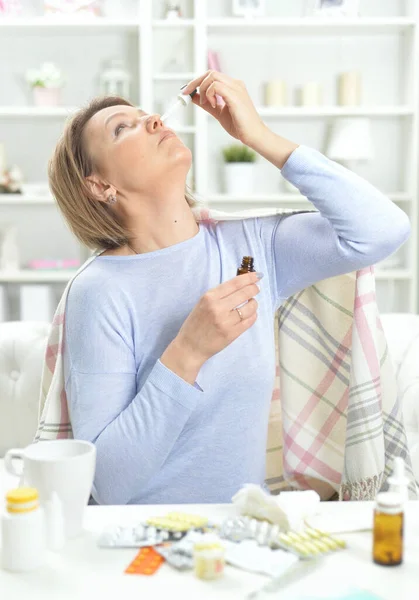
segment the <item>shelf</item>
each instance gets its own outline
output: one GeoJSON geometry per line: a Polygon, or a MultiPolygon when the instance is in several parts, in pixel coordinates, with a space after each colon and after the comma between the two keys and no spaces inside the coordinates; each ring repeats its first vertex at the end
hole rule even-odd
{"type": "MultiPolygon", "coordinates": [[[[286,19],[264,18],[247,19],[233,18],[209,19],[206,23],[210,31],[226,32],[246,32],[253,31],[290,33],[320,33],[337,34],[346,33],[350,34],[367,33],[386,33],[406,30],[414,27],[415,21],[407,17],[384,18],[335,19],[319,18],[303,18],[286,19]]],[[[72,30],[82,29],[135,31],[140,29],[140,22],[136,19],[116,19],[104,18],[78,19],[47,17],[34,17],[32,18],[1,18],[0,23],[0,29],[8,30],[23,29],[42,29],[54,31],[58,28],[72,30]]],[[[196,24],[194,19],[159,19],[151,21],[154,28],[168,29],[191,28],[196,24]]]]}
{"type": "Polygon", "coordinates": [[[381,268],[376,265],[375,268],[375,276],[377,280],[385,280],[389,279],[398,280],[408,280],[413,279],[411,270],[405,269],[387,269],[381,268]]]}
{"type": "Polygon", "coordinates": [[[153,78],[156,81],[183,81],[188,82],[195,78],[196,74],[192,73],[184,72],[186,73],[162,73],[154,75],[153,78]]]}
{"type": "Polygon", "coordinates": [[[182,27],[186,28],[193,27],[195,22],[194,19],[160,19],[156,20],[153,20],[152,25],[157,28],[182,28],[182,27]]]}
{"type": "Polygon", "coordinates": [[[285,118],[294,117],[298,118],[327,117],[385,117],[410,116],[414,114],[414,108],[409,106],[367,106],[351,107],[331,106],[309,107],[269,107],[261,106],[257,108],[260,115],[265,118],[285,118]]]}
{"type": "Polygon", "coordinates": [[[289,19],[238,19],[211,19],[207,21],[209,32],[226,33],[250,33],[258,32],[262,33],[301,34],[327,34],[332,35],[353,34],[396,33],[400,31],[404,31],[415,27],[415,20],[403,17],[391,18],[365,18],[351,19],[343,18],[339,19],[331,18],[301,18],[289,19]]]}
{"type": "Polygon", "coordinates": [[[411,202],[413,199],[412,195],[408,193],[404,192],[397,192],[393,193],[387,194],[387,197],[394,202],[398,203],[403,202],[411,202]]]}
{"type": "MultiPolygon", "coordinates": [[[[260,106],[257,109],[261,117],[266,118],[311,118],[334,117],[369,117],[373,118],[411,116],[415,113],[413,107],[405,106],[350,107],[327,106],[319,107],[280,107],[282,108],[260,106]]],[[[48,107],[26,106],[0,106],[0,118],[17,117],[59,118],[71,116],[77,109],[77,107],[67,106],[48,107]]],[[[186,82],[192,80],[196,75],[192,73],[175,74],[162,74],[154,76],[154,81],[182,81],[186,82]]]]}
{"type": "Polygon", "coordinates": [[[308,203],[308,199],[299,194],[262,194],[254,194],[246,196],[238,196],[226,194],[213,194],[205,196],[204,199],[208,204],[246,204],[250,203],[264,205],[276,205],[281,203],[294,204],[308,203]]]}
{"type": "Polygon", "coordinates": [[[71,270],[30,270],[21,269],[23,270],[11,271],[0,271],[0,283],[64,283],[68,282],[73,275],[77,272],[77,269],[71,270]]]}
{"type": "MultiPolygon", "coordinates": [[[[238,196],[226,194],[208,194],[203,200],[211,204],[249,204],[249,203],[270,205],[285,204],[300,204],[309,202],[307,198],[297,193],[289,193],[267,194],[262,193],[245,196],[238,196]]],[[[387,195],[393,202],[409,202],[413,199],[410,194],[403,192],[389,193],[387,195]]]]}
{"type": "MultiPolygon", "coordinates": [[[[24,118],[67,118],[77,111],[78,107],[9,107],[5,106],[0,108],[0,118],[15,118],[19,117],[24,118]]],[[[191,133],[195,131],[195,128],[190,126],[185,126],[176,131],[182,131],[186,133],[191,133]]]]}
{"type": "Polygon", "coordinates": [[[36,195],[14,194],[0,194],[0,205],[11,206],[44,205],[49,205],[54,204],[54,200],[52,196],[46,195],[36,195]]]}
{"type": "MultiPolygon", "coordinates": [[[[9,284],[32,283],[67,283],[73,275],[77,272],[77,269],[71,270],[25,270],[23,269],[18,271],[0,272],[0,284],[9,283],[9,284]]],[[[407,269],[383,269],[375,266],[375,275],[377,280],[385,280],[389,279],[400,280],[407,280],[412,279],[412,272],[407,269]]]]}
{"type": "MultiPolygon", "coordinates": [[[[245,196],[236,196],[225,194],[212,194],[205,196],[203,200],[209,203],[216,204],[223,204],[227,203],[234,204],[263,203],[268,205],[285,204],[300,204],[308,202],[307,198],[299,194],[291,193],[267,194],[262,193],[245,196]]],[[[32,195],[0,194],[0,205],[10,206],[45,205],[55,205],[53,197],[45,195],[32,195]]],[[[394,192],[386,195],[394,202],[411,202],[413,197],[409,194],[404,192],[394,192]]],[[[197,129],[193,126],[182,126],[175,130],[177,133],[194,134],[197,129]]]]}
{"type": "Polygon", "coordinates": [[[58,117],[58,118],[71,116],[77,109],[76,107],[66,106],[47,107],[29,106],[0,106],[0,117],[39,117],[43,118],[58,117]]]}
{"type": "Polygon", "coordinates": [[[55,33],[56,29],[65,30],[90,29],[98,31],[136,31],[139,27],[139,23],[134,20],[114,19],[103,18],[79,19],[44,17],[34,17],[32,18],[4,18],[0,19],[0,28],[6,31],[20,29],[28,30],[32,29],[34,30],[41,29],[55,33]]]}

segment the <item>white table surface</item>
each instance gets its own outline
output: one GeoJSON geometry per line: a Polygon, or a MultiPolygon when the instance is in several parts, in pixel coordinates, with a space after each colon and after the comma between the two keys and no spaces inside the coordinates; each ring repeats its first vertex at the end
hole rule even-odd
{"type": "MultiPolygon", "coordinates": [[[[246,598],[249,593],[260,588],[270,580],[266,577],[227,567],[223,578],[214,582],[206,582],[196,579],[192,572],[179,572],[164,564],[153,576],[127,575],[123,572],[136,554],[136,550],[99,549],[95,541],[103,528],[111,524],[132,524],[143,520],[148,516],[166,513],[172,509],[204,515],[221,521],[226,515],[236,515],[236,509],[230,505],[199,505],[161,506],[90,506],[86,508],[84,533],[76,539],[68,542],[62,553],[50,553],[47,564],[36,572],[20,574],[13,574],[0,569],[0,598],[18,600],[25,598],[49,600],[112,598],[128,599],[203,600],[210,598],[225,599],[246,598]]],[[[348,549],[324,557],[312,571],[286,587],[286,599],[292,591],[297,599],[301,593],[306,599],[329,597],[332,590],[336,591],[347,584],[355,585],[374,593],[385,600],[413,600],[419,595],[419,502],[410,502],[406,511],[405,558],[403,565],[396,567],[381,567],[374,564],[371,558],[371,532],[352,533],[341,536],[347,540],[348,549]]],[[[320,518],[337,521],[343,525],[359,521],[360,526],[372,520],[373,503],[328,502],[320,504],[320,518]]],[[[285,598],[285,590],[265,597],[285,598]]]]}

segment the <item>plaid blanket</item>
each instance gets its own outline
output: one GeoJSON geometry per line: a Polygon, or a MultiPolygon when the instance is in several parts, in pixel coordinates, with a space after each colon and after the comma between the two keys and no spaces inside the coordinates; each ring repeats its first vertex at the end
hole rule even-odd
{"type": "MultiPolygon", "coordinates": [[[[394,456],[404,457],[411,482],[409,496],[415,499],[417,491],[412,472],[395,378],[377,308],[373,268],[366,268],[357,272],[324,280],[290,297],[277,311],[277,376],[272,398],[267,451],[267,484],[274,495],[284,489],[316,489],[324,499],[337,491],[341,500],[372,500],[377,492],[386,488],[386,479],[391,472],[394,456]]],[[[73,278],[68,284],[60,301],[52,324],[45,357],[40,398],[40,417],[35,441],[68,438],[73,437],[64,386],[63,357],[64,322],[66,301],[73,278]]],[[[195,206],[194,211],[197,221],[213,223],[223,220],[241,219],[302,212],[285,209],[263,209],[226,213],[195,206]]],[[[98,251],[81,266],[75,277],[97,257],[98,251]]]]}

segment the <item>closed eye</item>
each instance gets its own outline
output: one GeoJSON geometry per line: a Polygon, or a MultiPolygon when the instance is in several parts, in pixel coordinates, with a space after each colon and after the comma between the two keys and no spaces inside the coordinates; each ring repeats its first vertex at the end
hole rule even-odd
{"type": "Polygon", "coordinates": [[[117,137],[121,131],[123,129],[127,127],[128,127],[128,125],[124,123],[119,123],[116,127],[114,131],[114,135],[117,137]]]}

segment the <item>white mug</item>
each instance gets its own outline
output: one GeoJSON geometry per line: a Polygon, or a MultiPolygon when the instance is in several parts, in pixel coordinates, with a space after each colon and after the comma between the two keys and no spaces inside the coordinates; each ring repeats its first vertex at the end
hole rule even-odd
{"type": "Polygon", "coordinates": [[[32,444],[23,449],[11,449],[5,454],[4,462],[6,470],[13,475],[21,477],[23,472],[24,485],[38,488],[40,503],[49,501],[53,492],[57,494],[62,505],[66,536],[70,538],[78,535],[82,532],[84,510],[89,499],[93,483],[96,460],[96,448],[91,442],[76,440],[55,440],[53,441],[44,441],[32,444]],[[23,471],[18,471],[13,463],[14,458],[23,460],[23,471]]]}

